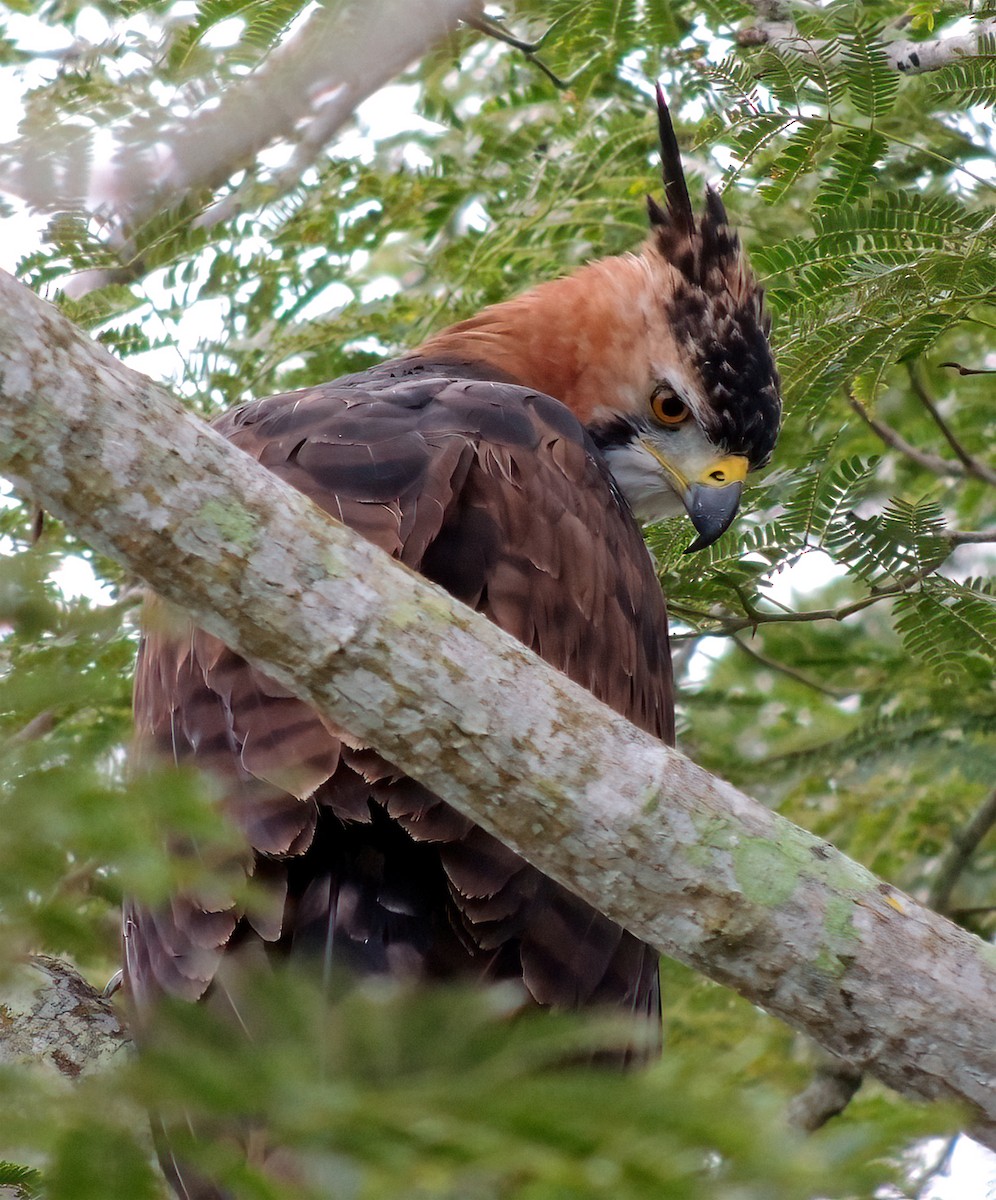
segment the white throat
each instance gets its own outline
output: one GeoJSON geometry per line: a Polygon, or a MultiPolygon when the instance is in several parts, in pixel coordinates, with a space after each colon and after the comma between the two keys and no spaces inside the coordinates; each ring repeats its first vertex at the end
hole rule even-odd
{"type": "Polygon", "coordinates": [[[660,464],[639,441],[634,440],[625,444],[606,446],[603,452],[611,473],[638,520],[649,523],[680,515],[685,511],[683,503],[672,487],[660,464]]]}

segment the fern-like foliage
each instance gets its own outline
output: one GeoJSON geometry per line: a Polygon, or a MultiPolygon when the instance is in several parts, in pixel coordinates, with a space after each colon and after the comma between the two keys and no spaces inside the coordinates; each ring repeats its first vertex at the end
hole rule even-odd
{"type": "Polygon", "coordinates": [[[996,226],[986,213],[957,200],[928,198],[902,193],[883,194],[861,203],[822,208],[814,219],[815,235],[767,247],[756,256],[761,267],[774,273],[772,292],[785,311],[787,327],[782,353],[801,400],[811,406],[830,398],[845,383],[871,370],[878,386],[892,365],[923,353],[993,289],[987,278],[996,254],[996,226]]]}
{"type": "Polygon", "coordinates": [[[40,1194],[41,1174],[36,1169],[0,1160],[0,1188],[5,1189],[3,1194],[11,1196],[11,1200],[32,1200],[40,1194]]]}
{"type": "Polygon", "coordinates": [[[908,648],[935,672],[942,683],[954,683],[968,674],[977,673],[991,680],[996,664],[996,604],[991,590],[975,590],[946,580],[938,580],[914,593],[896,601],[896,627],[908,648]]]}
{"type": "Polygon", "coordinates": [[[976,106],[993,107],[996,103],[996,34],[988,33],[979,38],[978,53],[944,65],[929,81],[931,95],[935,102],[942,102],[954,109],[976,106]]]}
{"type": "Polygon", "coordinates": [[[853,9],[850,15],[839,23],[835,49],[839,49],[843,77],[846,82],[846,92],[858,113],[869,118],[872,125],[881,120],[893,107],[899,90],[899,76],[889,60],[884,46],[876,32],[853,20],[853,9]]]}
{"type": "Polygon", "coordinates": [[[229,54],[248,62],[269,50],[280,38],[291,22],[301,11],[305,4],[298,0],[199,0],[195,19],[184,24],[170,43],[168,65],[171,72],[181,75],[191,64],[192,56],[210,32],[223,22],[235,19],[241,23],[242,31],[229,54]]]}
{"type": "Polygon", "coordinates": [[[826,539],[826,546],[858,576],[867,582],[879,586],[888,583],[899,585],[925,576],[948,557],[951,547],[944,537],[945,523],[943,512],[936,503],[925,501],[915,504],[894,497],[887,504],[881,514],[865,517],[851,511],[840,513],[826,539]]]}
{"type": "Polygon", "coordinates": [[[878,460],[874,458],[866,461],[853,457],[832,465],[813,463],[806,470],[790,501],[786,505],[783,520],[786,527],[797,533],[803,543],[822,547],[829,538],[832,544],[834,529],[856,502],[863,485],[874,470],[878,460]]]}

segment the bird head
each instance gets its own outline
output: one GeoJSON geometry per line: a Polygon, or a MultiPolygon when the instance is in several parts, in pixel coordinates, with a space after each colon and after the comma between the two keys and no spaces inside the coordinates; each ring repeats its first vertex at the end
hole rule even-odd
{"type": "Polygon", "coordinates": [[[659,86],[657,96],[665,206],[648,196],[651,235],[637,260],[650,285],[643,294],[645,333],[634,345],[629,388],[593,410],[586,423],[637,518],[654,521],[686,511],[698,534],[689,552],[709,546],[729,527],[737,512],[745,476],[768,462],[778,434],[781,407],[778,376],[768,340],[770,321],[764,310],[762,289],[757,285],[717,192],[707,187],[703,214],[696,218],[691,205],[669,112],[659,86]]]}
{"type": "Polygon", "coordinates": [[[689,551],[712,544],[735,518],[746,473],[767,463],[777,436],[781,408],[778,377],[768,341],[769,324],[758,287],[717,193],[707,187],[703,215],[693,214],[669,111],[659,87],[657,97],[665,205],[648,198],[651,233],[641,252],[597,260],[560,279],[548,281],[436,334],[413,353],[418,358],[488,367],[496,378],[536,389],[564,403],[587,428],[637,518],[646,523],[687,512],[699,535],[689,551]]]}

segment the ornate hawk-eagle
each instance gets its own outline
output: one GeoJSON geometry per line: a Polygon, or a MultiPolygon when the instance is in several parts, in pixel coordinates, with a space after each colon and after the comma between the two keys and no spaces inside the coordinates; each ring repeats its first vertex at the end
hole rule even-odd
{"type": "MultiPolygon", "coordinates": [[[[708,189],[701,217],[692,211],[667,107],[657,94],[666,205],[649,200],[650,235],[639,252],[597,261],[442,331],[402,357],[316,387],[246,403],[215,422],[218,431],[335,517],[499,625],[644,730],[673,741],[673,693],[665,605],[639,523],[687,513],[698,534],[693,549],[712,543],[733,521],[746,473],[768,461],[776,439],[781,405],[761,297],[717,193],[708,189]]],[[[516,980],[538,1004],[571,1008],[606,1005],[659,1019],[657,953],[543,874],[203,631],[150,624],[140,650],[134,708],[140,733],[167,759],[197,764],[220,779],[229,811],[244,832],[257,899],[242,909],[182,895],[156,910],[131,907],[125,918],[126,983],[140,1006],[163,992],[193,999],[224,989],[226,959],[252,946],[279,956],[306,956],[354,971],[425,979],[516,980]]]]}

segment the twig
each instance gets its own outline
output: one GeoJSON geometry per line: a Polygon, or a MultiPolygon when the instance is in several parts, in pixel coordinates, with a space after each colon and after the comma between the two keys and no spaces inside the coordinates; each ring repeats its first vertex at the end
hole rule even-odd
{"type": "Polygon", "coordinates": [[[928,896],[928,904],[935,911],[943,915],[950,915],[950,900],[955,886],[980,844],[996,823],[996,790],[993,790],[986,798],[964,827],[953,835],[950,848],[939,866],[928,896]]]}
{"type": "Polygon", "coordinates": [[[937,571],[953,550],[947,550],[940,559],[930,562],[906,576],[898,579],[895,585],[878,584],[870,588],[871,597],[883,596],[892,596],[909,591],[919,583],[937,571]]]}
{"type": "Polygon", "coordinates": [[[530,42],[517,38],[496,22],[486,17],[464,17],[463,23],[479,32],[502,42],[520,51],[528,61],[535,65],[559,90],[567,90],[587,65],[587,62],[565,79],[561,78],[538,57],[537,53],[555,28],[569,15],[569,11],[557,17],[536,41],[530,42]]]}
{"type": "Polygon", "coordinates": [[[953,361],[940,362],[938,366],[955,369],[962,376],[972,376],[992,374],[996,374],[996,368],[976,368],[968,367],[953,361]]]}
{"type": "Polygon", "coordinates": [[[921,450],[909,443],[895,430],[870,414],[864,405],[852,395],[849,399],[850,406],[886,444],[904,455],[921,467],[936,475],[962,477],[967,474],[967,470],[963,464],[921,450]]]}
{"type": "Polygon", "coordinates": [[[530,42],[516,37],[507,30],[497,21],[483,16],[477,17],[464,17],[463,23],[478,31],[503,42],[519,50],[529,57],[539,51],[554,29],[567,17],[566,12],[557,17],[537,40],[530,42]]]}
{"type": "Polygon", "coordinates": [[[790,1102],[788,1113],[788,1123],[811,1133],[820,1128],[829,1120],[843,1111],[861,1085],[863,1076],[859,1068],[843,1059],[821,1052],[821,1060],[808,1086],[790,1102]]]}
{"type": "Polygon", "coordinates": [[[941,415],[932,397],[911,362],[907,367],[910,381],[915,394],[936,424],[968,474],[996,487],[996,472],[974,458],[962,445],[941,415]]]}
{"type": "Polygon", "coordinates": [[[735,635],[732,640],[735,645],[748,656],[763,666],[781,674],[832,699],[839,700],[850,694],[846,691],[832,688],[819,682],[800,671],[780,661],[770,658],[735,635]]]}
{"type": "MultiPolygon", "coordinates": [[[[871,587],[866,596],[835,609],[793,610],[780,606],[783,611],[769,612],[756,608],[742,588],[734,587],[745,613],[744,617],[692,609],[678,604],[671,604],[671,613],[683,618],[689,616],[704,622],[711,621],[718,623],[716,628],[707,630],[700,629],[688,634],[672,634],[672,640],[677,642],[703,636],[731,636],[745,629],[757,630],[760,626],[778,623],[809,623],[827,620],[840,622],[882,600],[902,596],[938,569],[946,559],[947,555],[927,565],[892,584],[881,584],[871,587]]],[[[989,541],[988,537],[977,538],[974,534],[968,534],[966,541],[989,541]]],[[[952,551],[957,543],[954,534],[949,540],[952,551]]]]}
{"type": "Polygon", "coordinates": [[[952,1156],[962,1134],[958,1133],[946,1139],[939,1154],[935,1158],[933,1163],[927,1165],[922,1172],[911,1180],[915,1193],[916,1200],[923,1200],[928,1189],[938,1176],[949,1172],[952,1156]]]}
{"type": "Polygon", "coordinates": [[[969,544],[979,544],[996,542],[996,529],[973,531],[950,531],[942,535],[954,546],[969,544]]]}
{"type": "Polygon", "coordinates": [[[874,591],[862,599],[835,609],[806,610],[802,611],[789,610],[775,613],[764,612],[750,605],[745,606],[747,611],[745,617],[712,613],[704,613],[672,604],[671,611],[677,616],[692,615],[703,621],[713,621],[717,623],[716,629],[694,631],[689,634],[677,634],[672,637],[674,641],[686,640],[690,637],[733,635],[746,629],[755,630],[762,625],[778,623],[808,623],[827,620],[839,622],[884,599],[902,595],[908,588],[900,586],[874,591]]]}
{"type": "Polygon", "coordinates": [[[52,730],[55,724],[55,715],[50,709],[39,713],[13,734],[11,740],[16,743],[25,743],[39,739],[52,730]]]}

